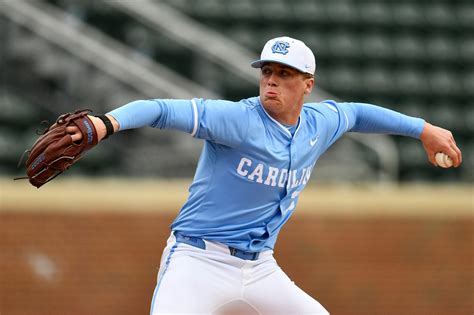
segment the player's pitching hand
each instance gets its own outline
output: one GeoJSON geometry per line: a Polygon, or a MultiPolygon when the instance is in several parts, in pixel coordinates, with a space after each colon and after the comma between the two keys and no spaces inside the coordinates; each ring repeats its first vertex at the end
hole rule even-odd
{"type": "Polygon", "coordinates": [[[453,137],[452,133],[448,130],[432,125],[426,122],[420,138],[429,160],[433,165],[437,165],[435,158],[436,153],[442,152],[449,156],[453,162],[453,167],[459,167],[462,162],[462,154],[460,150],[457,146],[453,137]]]}

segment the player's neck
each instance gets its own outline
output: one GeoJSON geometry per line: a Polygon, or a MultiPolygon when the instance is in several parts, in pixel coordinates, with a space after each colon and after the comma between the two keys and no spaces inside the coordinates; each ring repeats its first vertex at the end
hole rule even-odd
{"type": "Polygon", "coordinates": [[[274,117],[273,118],[283,125],[286,126],[295,126],[298,122],[299,115],[295,117],[297,118],[280,119],[278,119],[274,117]]]}
{"type": "Polygon", "coordinates": [[[301,107],[287,112],[273,113],[269,113],[275,120],[284,125],[291,126],[296,125],[298,122],[301,111],[301,107]]]}

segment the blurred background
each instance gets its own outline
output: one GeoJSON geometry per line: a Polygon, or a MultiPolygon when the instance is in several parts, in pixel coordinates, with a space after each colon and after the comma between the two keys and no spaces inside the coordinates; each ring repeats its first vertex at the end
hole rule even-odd
{"type": "Polygon", "coordinates": [[[0,314],[139,314],[148,312],[160,255],[172,221],[186,195],[203,143],[184,134],[147,128],[121,132],[93,150],[66,174],[37,191],[26,182],[11,182],[25,171],[16,167],[21,153],[34,143],[41,120],[54,121],[60,113],[88,107],[99,115],[136,99],[165,98],[219,98],[235,100],[258,95],[258,71],[249,66],[269,38],[286,35],[303,40],[316,54],[316,87],[309,101],[329,99],[372,103],[416,116],[452,131],[463,154],[463,165],[455,170],[431,167],[418,140],[394,136],[349,134],[335,144],[318,163],[297,212],[280,237],[276,255],[284,270],[304,289],[335,314],[472,314],[474,310],[473,247],[474,83],[474,3],[469,0],[445,1],[277,0],[148,0],[110,1],[74,0],[0,0],[0,177],[0,314]],[[82,201],[70,204],[79,195],[82,201]]]}

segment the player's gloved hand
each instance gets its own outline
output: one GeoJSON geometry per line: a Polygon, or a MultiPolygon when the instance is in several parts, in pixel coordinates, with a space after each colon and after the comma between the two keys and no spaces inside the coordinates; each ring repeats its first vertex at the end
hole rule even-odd
{"type": "Polygon", "coordinates": [[[73,113],[67,113],[60,116],[54,124],[45,129],[30,150],[24,151],[30,153],[26,162],[27,170],[27,176],[16,179],[29,179],[30,183],[38,188],[54,178],[66,170],[83,156],[85,152],[91,149],[102,139],[107,136],[107,128],[100,118],[88,115],[90,110],[79,110],[73,113]]]}
{"type": "MultiPolygon", "coordinates": [[[[30,149],[24,152],[29,154],[26,163],[26,177],[16,178],[17,179],[27,178],[33,186],[39,188],[66,170],[80,159],[86,152],[94,147],[98,142],[98,135],[93,123],[89,117],[90,110],[77,110],[76,112],[63,114],[57,118],[56,122],[44,130],[30,149]],[[82,134],[81,139],[75,141],[66,129],[73,126],[82,134]]],[[[20,164],[23,159],[23,154],[20,160],[20,164]]]]}
{"type": "MultiPolygon", "coordinates": [[[[107,134],[107,130],[105,125],[103,121],[99,118],[94,116],[88,115],[89,120],[90,119],[94,126],[97,132],[99,142],[105,138],[107,134]]],[[[73,142],[82,140],[83,135],[81,131],[77,126],[73,125],[66,127],[67,134],[68,133],[72,138],[73,142]]],[[[115,131],[119,129],[119,125],[117,121],[111,116],[110,115],[106,115],[109,120],[111,121],[114,131],[115,131]]]]}
{"type": "Polygon", "coordinates": [[[436,153],[441,152],[445,153],[450,157],[453,162],[453,167],[459,167],[462,162],[462,154],[460,150],[457,146],[452,134],[450,131],[427,123],[426,122],[420,138],[429,160],[433,165],[437,165],[435,158],[436,153]]]}
{"type": "MultiPolygon", "coordinates": [[[[89,120],[90,119],[94,126],[96,131],[97,131],[98,141],[100,141],[105,137],[107,132],[106,129],[105,124],[98,118],[94,116],[88,115],[89,120]]],[[[66,131],[71,137],[73,142],[76,142],[82,140],[83,135],[81,131],[77,126],[73,125],[66,127],[66,131]]]]}

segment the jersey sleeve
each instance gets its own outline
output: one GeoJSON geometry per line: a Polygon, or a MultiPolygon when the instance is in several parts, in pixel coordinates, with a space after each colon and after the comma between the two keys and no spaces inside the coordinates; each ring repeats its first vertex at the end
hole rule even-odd
{"type": "Polygon", "coordinates": [[[193,109],[191,100],[177,100],[155,99],[151,100],[140,100],[131,102],[107,113],[116,119],[119,124],[119,130],[139,128],[148,126],[163,129],[172,129],[191,133],[193,129],[193,109]]]}
{"type": "Polygon", "coordinates": [[[341,103],[337,106],[347,115],[350,127],[347,131],[367,133],[380,133],[406,136],[415,138],[419,138],[423,130],[425,122],[424,120],[419,118],[408,116],[392,110],[374,105],[362,103],[341,103]]]}
{"type": "Polygon", "coordinates": [[[325,125],[327,129],[326,145],[330,146],[346,132],[377,133],[407,136],[415,138],[419,138],[422,132],[425,122],[423,119],[412,117],[381,107],[374,105],[362,103],[338,103],[334,101],[324,101],[315,108],[325,117],[325,125]]]}
{"type": "Polygon", "coordinates": [[[176,130],[186,132],[195,137],[234,147],[239,145],[245,138],[249,125],[249,112],[248,107],[239,102],[234,102],[218,100],[205,100],[201,99],[183,100],[156,99],[152,100],[142,100],[131,102],[108,113],[118,121],[121,130],[137,128],[148,126],[163,129],[176,130]]]}

